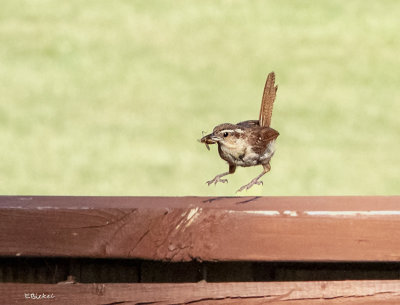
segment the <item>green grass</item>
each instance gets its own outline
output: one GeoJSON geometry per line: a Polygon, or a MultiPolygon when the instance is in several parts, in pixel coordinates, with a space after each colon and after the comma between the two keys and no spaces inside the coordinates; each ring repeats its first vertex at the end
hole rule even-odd
{"type": "Polygon", "coordinates": [[[20,1],[5,0],[0,11],[0,194],[107,195],[234,195],[234,191],[260,172],[261,168],[239,168],[226,184],[207,187],[205,181],[226,170],[227,166],[219,157],[215,146],[209,151],[197,141],[204,131],[210,132],[216,124],[257,118],[266,74],[276,71],[279,88],[271,125],[280,132],[277,151],[272,161],[272,170],[264,179],[264,185],[243,193],[250,195],[391,195],[400,193],[400,66],[398,30],[400,26],[400,2],[396,1],[178,1],[52,1],[48,0],[20,1]]]}

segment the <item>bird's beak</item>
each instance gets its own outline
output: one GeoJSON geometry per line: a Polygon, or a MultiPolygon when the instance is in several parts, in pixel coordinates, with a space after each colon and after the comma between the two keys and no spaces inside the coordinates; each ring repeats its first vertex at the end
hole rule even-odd
{"type": "Polygon", "coordinates": [[[216,136],[212,133],[207,135],[203,137],[202,137],[200,141],[201,143],[214,144],[219,141],[220,141],[220,138],[217,136],[216,136]]]}
{"type": "Polygon", "coordinates": [[[213,144],[217,143],[220,139],[217,137],[212,133],[205,136],[200,139],[200,142],[205,144],[208,150],[210,150],[208,144],[213,144]]]}

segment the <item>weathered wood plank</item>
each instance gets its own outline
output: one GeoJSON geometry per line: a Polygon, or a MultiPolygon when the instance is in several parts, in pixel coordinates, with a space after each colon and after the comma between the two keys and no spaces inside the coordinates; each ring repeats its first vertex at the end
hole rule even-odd
{"type": "Polygon", "coordinates": [[[400,197],[232,197],[228,198],[182,197],[7,197],[0,197],[0,256],[66,256],[70,257],[129,258],[178,261],[202,260],[207,261],[400,261],[400,197]]]}
{"type": "Polygon", "coordinates": [[[203,282],[187,284],[69,284],[48,285],[40,284],[0,284],[0,304],[43,304],[47,303],[68,304],[165,304],[173,305],[182,304],[284,304],[300,305],[305,304],[325,304],[329,305],[338,304],[398,304],[400,297],[400,281],[343,281],[339,282],[283,282],[261,283],[207,283],[203,282]],[[31,299],[43,295],[50,298],[40,301],[31,299]]]}

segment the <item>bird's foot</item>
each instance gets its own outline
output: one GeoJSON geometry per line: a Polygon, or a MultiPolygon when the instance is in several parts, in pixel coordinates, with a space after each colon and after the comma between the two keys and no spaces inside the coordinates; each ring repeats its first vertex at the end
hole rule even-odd
{"type": "Polygon", "coordinates": [[[251,188],[252,186],[256,184],[257,185],[263,185],[263,182],[258,180],[259,179],[258,177],[252,180],[248,184],[244,185],[237,190],[236,193],[240,192],[246,189],[247,190],[251,188]]]}
{"type": "Polygon", "coordinates": [[[224,174],[220,174],[222,175],[218,175],[213,178],[213,179],[206,182],[208,185],[208,186],[214,183],[215,185],[219,182],[223,183],[227,183],[229,181],[226,179],[222,179],[220,178],[226,175],[224,174]]]}

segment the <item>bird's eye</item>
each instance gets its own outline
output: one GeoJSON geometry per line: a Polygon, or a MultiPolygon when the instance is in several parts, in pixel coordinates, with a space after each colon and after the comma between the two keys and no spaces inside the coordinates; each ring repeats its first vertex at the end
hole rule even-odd
{"type": "Polygon", "coordinates": [[[226,132],[222,135],[225,137],[229,136],[228,135],[228,132],[226,132]]]}

